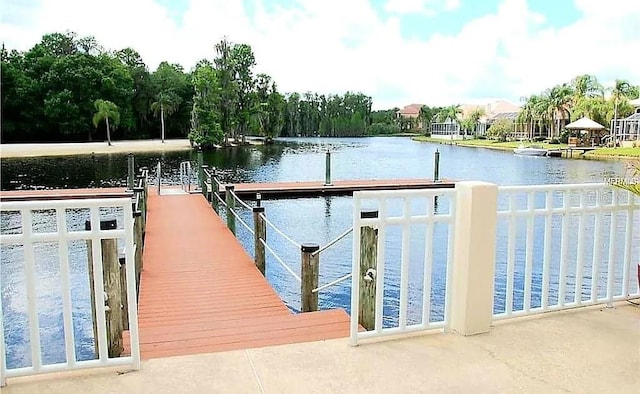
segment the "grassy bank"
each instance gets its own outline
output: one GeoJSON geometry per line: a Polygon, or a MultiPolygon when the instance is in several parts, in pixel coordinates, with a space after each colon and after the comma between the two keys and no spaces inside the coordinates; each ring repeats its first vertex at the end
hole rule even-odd
{"type": "MultiPolygon", "coordinates": [[[[491,149],[510,151],[519,146],[520,142],[515,141],[507,142],[500,142],[492,140],[457,140],[451,141],[422,136],[412,138],[416,141],[436,143],[442,144],[472,147],[481,147],[491,149]]],[[[573,158],[609,159],[624,159],[640,157],[640,148],[599,148],[584,155],[574,154],[573,158]]],[[[546,149],[563,149],[567,148],[567,144],[534,143],[546,149]]]]}

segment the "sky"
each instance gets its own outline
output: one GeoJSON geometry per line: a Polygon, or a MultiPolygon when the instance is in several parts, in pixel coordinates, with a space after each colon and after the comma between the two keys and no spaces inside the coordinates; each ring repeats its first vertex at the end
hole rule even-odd
{"type": "Polygon", "coordinates": [[[82,36],[93,35],[105,48],[114,50],[131,47],[138,51],[152,71],[162,61],[179,63],[188,71],[202,58],[214,59],[214,44],[226,36],[231,42],[251,44],[257,62],[256,71],[270,74],[282,92],[309,91],[327,94],[341,94],[347,91],[359,91],[373,97],[374,109],[400,107],[413,103],[440,105],[487,102],[499,99],[520,103],[523,98],[584,73],[596,75],[602,84],[609,85],[618,77],[640,85],[640,1],[636,0],[112,0],[108,1],[76,0],[0,0],[0,35],[7,49],[29,50],[45,33],[73,31],[82,36]]]}

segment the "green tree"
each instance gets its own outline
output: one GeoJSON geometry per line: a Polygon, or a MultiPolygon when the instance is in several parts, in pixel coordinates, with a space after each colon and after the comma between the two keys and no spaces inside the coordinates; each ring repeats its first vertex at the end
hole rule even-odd
{"type": "Polygon", "coordinates": [[[178,93],[186,88],[187,82],[181,66],[162,62],[157,69],[152,75],[152,82],[155,92],[154,99],[155,101],[151,103],[150,108],[156,116],[160,116],[161,128],[161,139],[164,144],[165,137],[165,121],[179,109],[183,99],[178,93]]]}
{"type": "Polygon", "coordinates": [[[496,139],[502,142],[506,141],[508,137],[514,130],[514,125],[512,120],[506,119],[498,119],[491,124],[487,131],[487,135],[491,138],[496,139]]]}
{"type": "Polygon", "coordinates": [[[546,93],[547,98],[546,102],[548,106],[547,111],[549,112],[554,123],[554,131],[550,137],[555,137],[559,136],[562,125],[562,121],[569,121],[571,117],[570,109],[573,102],[574,92],[573,88],[566,83],[561,85],[557,85],[550,89],[546,93]]]}
{"type": "Polygon", "coordinates": [[[439,111],[439,108],[434,107],[430,107],[424,104],[420,109],[419,116],[420,121],[421,119],[422,127],[424,132],[430,132],[432,123],[434,119],[439,111]]]}
{"type": "Polygon", "coordinates": [[[100,122],[104,120],[106,124],[106,129],[108,145],[111,146],[110,122],[110,118],[115,128],[116,128],[120,120],[120,115],[117,106],[113,103],[107,100],[97,99],[94,104],[96,111],[93,117],[93,125],[97,128],[100,122]]]}
{"type": "Polygon", "coordinates": [[[217,109],[217,104],[220,99],[220,87],[218,81],[217,73],[212,64],[206,60],[202,60],[196,66],[192,74],[192,80],[194,88],[193,105],[191,115],[191,129],[188,136],[193,145],[200,146],[206,149],[211,149],[217,144],[221,143],[223,139],[223,134],[220,124],[220,115],[217,109]]]}

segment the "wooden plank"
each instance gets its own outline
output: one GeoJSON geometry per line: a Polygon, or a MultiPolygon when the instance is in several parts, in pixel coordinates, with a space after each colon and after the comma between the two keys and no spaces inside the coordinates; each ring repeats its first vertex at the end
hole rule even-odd
{"type": "MultiPolygon", "coordinates": [[[[441,188],[451,188],[455,187],[455,182],[448,180],[444,180],[436,182],[430,179],[394,179],[390,180],[353,180],[333,181],[332,185],[325,185],[321,181],[301,182],[254,183],[241,183],[233,185],[235,194],[246,199],[255,199],[257,192],[261,194],[262,199],[290,197],[313,197],[327,195],[352,195],[354,191],[369,190],[389,190],[412,189],[441,188]]],[[[225,192],[224,185],[219,188],[219,193],[224,194],[225,192]]]]}

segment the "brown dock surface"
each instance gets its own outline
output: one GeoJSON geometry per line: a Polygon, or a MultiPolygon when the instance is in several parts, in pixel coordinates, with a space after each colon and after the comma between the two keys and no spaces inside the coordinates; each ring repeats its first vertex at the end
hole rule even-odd
{"type": "Polygon", "coordinates": [[[202,195],[159,195],[149,192],[145,242],[139,299],[139,326],[141,353],[143,359],[265,346],[346,337],[349,333],[349,316],[342,310],[337,310],[300,314],[292,314],[255,266],[253,261],[223,222],[215,213],[202,195]]]}
{"type": "MultiPolygon", "coordinates": [[[[455,187],[455,182],[448,180],[443,180],[435,183],[432,179],[393,179],[391,180],[339,180],[333,181],[331,185],[326,185],[320,181],[294,182],[259,183],[244,183],[234,184],[234,192],[239,196],[254,199],[257,193],[261,193],[263,199],[269,198],[288,197],[312,197],[324,195],[351,195],[354,191],[371,190],[388,190],[411,189],[438,188],[451,188],[455,187]]],[[[224,186],[219,188],[219,192],[224,193],[224,186]]]]}

